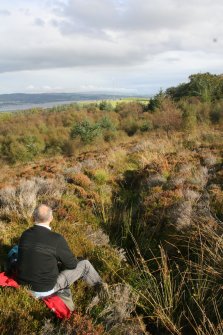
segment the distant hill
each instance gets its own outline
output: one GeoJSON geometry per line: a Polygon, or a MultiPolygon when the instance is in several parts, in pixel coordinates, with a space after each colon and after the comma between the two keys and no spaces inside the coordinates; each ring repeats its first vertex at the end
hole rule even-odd
{"type": "Polygon", "coordinates": [[[44,107],[50,107],[54,105],[65,103],[83,101],[117,99],[124,97],[128,97],[128,95],[109,94],[97,93],[44,93],[34,94],[16,93],[11,94],[0,94],[0,111],[7,110],[27,109],[29,108],[41,106],[44,107]]]}

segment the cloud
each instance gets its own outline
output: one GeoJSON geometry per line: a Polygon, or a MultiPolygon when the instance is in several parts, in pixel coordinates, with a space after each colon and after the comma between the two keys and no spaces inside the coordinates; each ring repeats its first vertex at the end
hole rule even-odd
{"type": "MultiPolygon", "coordinates": [[[[57,18],[52,24],[65,36],[74,40],[79,35],[89,39],[105,40],[111,44],[117,45],[121,48],[125,48],[127,44],[132,48],[141,49],[142,61],[145,61],[151,57],[170,50],[201,51],[222,53],[223,49],[223,29],[222,25],[223,3],[219,0],[212,3],[208,0],[191,0],[186,2],[182,0],[157,0],[155,2],[140,0],[117,1],[91,0],[69,0],[65,3],[61,3],[60,8],[57,12],[57,18]],[[214,46],[213,39],[217,39],[220,42],[214,46]]],[[[136,58],[136,63],[138,62],[138,58],[136,58]]]]}
{"type": "Polygon", "coordinates": [[[6,10],[0,10],[0,16],[10,16],[11,15],[10,11],[6,10]]]}
{"type": "MultiPolygon", "coordinates": [[[[80,76],[79,82],[85,73],[87,77],[86,82],[78,85],[96,85],[88,82],[98,77],[103,78],[109,75],[119,77],[120,83],[119,88],[134,89],[134,83],[138,87],[148,87],[148,80],[156,81],[155,72],[159,80],[174,73],[174,78],[178,78],[180,73],[188,73],[214,69],[221,72],[223,64],[222,56],[223,50],[223,28],[222,24],[223,4],[222,0],[187,0],[156,0],[155,2],[142,0],[34,0],[22,0],[11,2],[3,0],[5,9],[0,11],[4,24],[0,25],[0,47],[1,51],[0,66],[0,73],[17,73],[22,72],[21,76],[43,70],[46,72],[54,69],[60,74],[68,71],[76,73],[80,76]],[[94,78],[92,79],[91,69],[94,69],[94,78]]],[[[36,85],[30,77],[25,88],[31,81],[35,88],[44,86],[36,85]]],[[[95,84],[103,88],[104,82],[95,84]]],[[[106,87],[112,87],[111,83],[106,82],[106,87]]],[[[50,88],[53,89],[53,84],[49,83],[50,88]]],[[[37,79],[44,81],[44,74],[42,79],[37,79]]],[[[70,85],[72,80],[69,76],[70,85]]]]}
{"type": "Polygon", "coordinates": [[[115,93],[130,94],[138,94],[138,90],[134,88],[116,87],[109,87],[93,85],[81,85],[79,91],[82,92],[111,92],[115,93]]]}
{"type": "Polygon", "coordinates": [[[36,18],[34,21],[34,24],[37,26],[41,27],[45,26],[45,21],[44,20],[40,18],[36,18]]]}
{"type": "Polygon", "coordinates": [[[32,84],[30,84],[25,87],[24,91],[28,93],[41,93],[56,92],[54,93],[62,92],[63,90],[63,88],[58,86],[52,86],[48,85],[36,86],[32,84]]]}
{"type": "Polygon", "coordinates": [[[85,31],[93,31],[97,32],[104,30],[111,30],[123,32],[148,30],[177,29],[187,26],[195,22],[198,24],[203,23],[207,23],[207,19],[214,21],[218,15],[219,10],[223,11],[223,3],[218,0],[211,4],[209,0],[199,1],[201,0],[191,0],[186,2],[182,0],[157,0],[155,2],[140,0],[131,0],[120,2],[115,1],[93,0],[69,0],[65,3],[61,3],[57,16],[61,16],[61,30],[64,32],[75,32],[81,28],[85,31]],[[213,18],[210,14],[214,14],[213,18]]]}
{"type": "Polygon", "coordinates": [[[6,51],[3,50],[0,61],[0,73],[8,72],[31,70],[78,67],[91,66],[97,66],[101,67],[109,65],[110,67],[114,66],[123,67],[133,65],[140,64],[144,56],[141,53],[141,49],[132,49],[127,47],[120,50],[119,51],[117,46],[113,47],[105,42],[104,45],[95,41],[90,44],[92,45],[79,44],[71,46],[66,46],[62,48],[58,46],[52,46],[49,48],[45,46],[43,47],[28,49],[24,53],[23,48],[17,50],[16,59],[6,51]]]}
{"type": "Polygon", "coordinates": [[[29,84],[26,88],[27,91],[31,91],[35,90],[35,86],[31,84],[29,84]]]}
{"type": "Polygon", "coordinates": [[[97,67],[131,67],[153,61],[155,57],[167,52],[172,51],[171,58],[166,58],[166,63],[176,61],[178,51],[203,51],[207,53],[221,54],[223,50],[223,30],[219,13],[223,8],[223,4],[217,0],[213,5],[207,0],[196,0],[185,2],[181,0],[157,0],[153,2],[141,0],[116,1],[112,0],[69,0],[65,2],[58,2],[55,10],[55,5],[41,8],[36,5],[27,9],[19,10],[12,15],[8,22],[9,30],[8,36],[0,42],[1,51],[0,72],[33,70],[57,68],[86,67],[90,66],[97,67]],[[219,43],[213,43],[213,38],[217,39],[219,43]],[[25,14],[29,9],[29,15],[25,14]]]}

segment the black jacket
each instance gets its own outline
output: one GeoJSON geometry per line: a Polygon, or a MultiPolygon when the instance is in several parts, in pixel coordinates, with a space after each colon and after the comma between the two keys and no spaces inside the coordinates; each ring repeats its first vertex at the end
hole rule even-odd
{"type": "Polygon", "coordinates": [[[58,262],[61,262],[66,269],[74,269],[78,263],[75,257],[74,257],[65,240],[60,234],[53,232],[47,228],[35,225],[32,227],[25,231],[20,238],[18,252],[18,280],[20,284],[29,285],[33,291],[43,292],[51,290],[55,284],[59,273],[58,266],[58,262]]]}

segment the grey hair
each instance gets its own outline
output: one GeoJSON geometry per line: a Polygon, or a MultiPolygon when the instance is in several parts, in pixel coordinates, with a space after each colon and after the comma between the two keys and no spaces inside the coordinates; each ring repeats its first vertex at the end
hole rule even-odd
{"type": "Polygon", "coordinates": [[[52,215],[52,209],[46,205],[42,204],[35,208],[35,209],[33,213],[33,217],[35,222],[38,223],[44,223],[48,221],[52,215]]]}

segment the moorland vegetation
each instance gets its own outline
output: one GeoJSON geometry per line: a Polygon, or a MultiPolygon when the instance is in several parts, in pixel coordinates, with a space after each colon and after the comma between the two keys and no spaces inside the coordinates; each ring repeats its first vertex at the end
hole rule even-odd
{"type": "Polygon", "coordinates": [[[53,229],[64,235],[75,255],[89,258],[109,286],[109,297],[100,299],[81,282],[76,283],[72,288],[77,313],[68,320],[62,322],[55,319],[53,315],[41,302],[30,297],[25,289],[0,289],[0,331],[1,335],[58,334],[98,335],[102,334],[125,335],[149,334],[154,335],[223,335],[223,329],[223,186],[222,136],[223,126],[223,76],[206,73],[189,76],[189,82],[160,92],[147,102],[134,101],[112,103],[105,101],[83,105],[75,104],[44,110],[0,114],[0,143],[1,163],[0,186],[0,259],[2,271],[8,250],[16,244],[23,230],[32,225],[31,214],[38,203],[46,203],[54,209],[53,229]]]}

